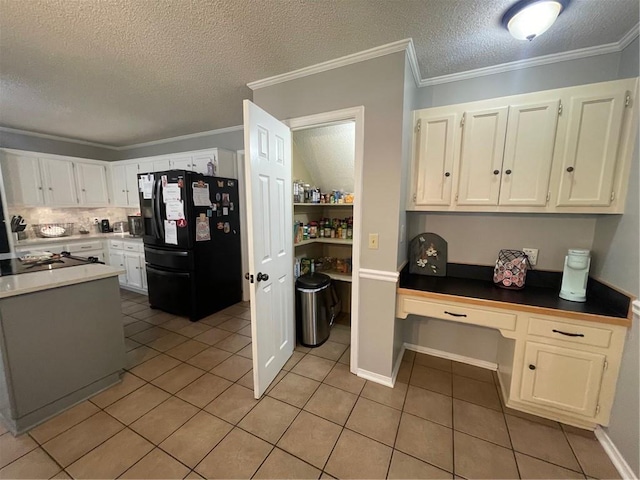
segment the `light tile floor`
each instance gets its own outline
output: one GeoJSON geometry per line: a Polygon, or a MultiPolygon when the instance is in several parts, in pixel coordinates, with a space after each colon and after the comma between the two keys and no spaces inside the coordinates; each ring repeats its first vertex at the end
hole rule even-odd
{"type": "Polygon", "coordinates": [[[406,351],[394,390],[362,379],[349,373],[349,326],[339,321],[325,345],[314,349],[298,347],[262,400],[253,399],[249,305],[238,304],[195,323],[147,308],[145,297],[123,290],[122,295],[128,367],[122,382],[16,438],[0,429],[0,478],[441,478],[615,478],[617,472],[592,433],[508,409],[502,403],[492,371],[406,351]]]}

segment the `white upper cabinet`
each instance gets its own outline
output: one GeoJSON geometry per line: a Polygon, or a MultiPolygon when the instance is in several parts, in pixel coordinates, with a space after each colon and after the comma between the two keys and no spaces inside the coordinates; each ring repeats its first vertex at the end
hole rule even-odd
{"type": "Polygon", "coordinates": [[[152,164],[153,166],[153,171],[156,172],[160,172],[170,170],[175,167],[172,167],[171,161],[168,157],[164,158],[160,157],[162,158],[154,159],[152,164]]]}
{"type": "Polygon", "coordinates": [[[612,187],[627,96],[628,92],[617,90],[583,96],[572,96],[569,106],[569,120],[565,143],[561,159],[562,171],[557,206],[608,206],[612,200],[612,187]]]}
{"type": "Polygon", "coordinates": [[[509,111],[503,161],[499,201],[500,205],[546,206],[553,157],[560,100],[546,102],[510,106],[509,111]]]}
{"type": "Polygon", "coordinates": [[[78,206],[78,196],[77,192],[74,168],[74,163],[70,160],[50,158],[40,158],[45,200],[46,205],[65,206],[78,206]]]}
{"type": "Polygon", "coordinates": [[[550,213],[623,213],[628,185],[629,174],[638,127],[638,78],[628,79],[545,91],[414,111],[414,150],[410,178],[409,210],[436,211],[550,213]]]}
{"type": "Polygon", "coordinates": [[[111,169],[112,187],[112,198],[115,206],[127,206],[128,202],[127,189],[127,182],[126,169],[127,165],[113,165],[111,169]]]}
{"type": "Polygon", "coordinates": [[[134,208],[139,208],[139,193],[137,175],[139,171],[139,167],[137,163],[130,163],[126,164],[117,164],[111,165],[113,191],[112,196],[113,202],[115,206],[134,208]]]}
{"type": "Polygon", "coordinates": [[[11,205],[20,205],[39,206],[44,205],[45,200],[39,160],[37,157],[17,155],[6,153],[2,157],[2,171],[7,201],[11,205]]]}
{"type": "Polygon", "coordinates": [[[174,169],[193,170],[192,163],[192,159],[189,155],[185,157],[178,157],[171,159],[171,168],[174,169]]]}
{"type": "Polygon", "coordinates": [[[100,164],[86,163],[76,163],[75,165],[79,194],[80,205],[84,207],[97,207],[109,205],[109,196],[107,178],[107,170],[106,166],[100,164]]]}
{"type": "Polygon", "coordinates": [[[455,156],[455,138],[458,127],[459,119],[456,113],[447,115],[421,116],[417,119],[416,129],[416,153],[413,173],[415,193],[413,199],[414,204],[422,206],[431,205],[450,205],[451,197],[455,156]]]}
{"type": "Polygon", "coordinates": [[[462,205],[494,205],[498,203],[500,188],[500,181],[502,170],[502,162],[507,121],[508,107],[499,107],[490,109],[465,112],[462,136],[462,144],[460,158],[460,175],[457,204],[462,205]]]}

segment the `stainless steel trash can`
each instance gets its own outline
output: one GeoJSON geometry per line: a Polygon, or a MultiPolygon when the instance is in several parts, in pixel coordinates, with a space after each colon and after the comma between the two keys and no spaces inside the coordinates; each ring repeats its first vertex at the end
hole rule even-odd
{"type": "Polygon", "coordinates": [[[329,276],[319,273],[313,273],[300,276],[296,282],[296,311],[298,342],[307,347],[318,347],[328,339],[330,332],[330,326],[333,320],[333,297],[330,289],[331,281],[329,276]]]}

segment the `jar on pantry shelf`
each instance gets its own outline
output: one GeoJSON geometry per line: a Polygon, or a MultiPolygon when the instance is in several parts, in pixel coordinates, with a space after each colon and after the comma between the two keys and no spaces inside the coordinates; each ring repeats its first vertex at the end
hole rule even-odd
{"type": "Polygon", "coordinates": [[[309,238],[309,225],[303,225],[303,240],[308,240],[309,238]]]}
{"type": "Polygon", "coordinates": [[[309,238],[317,238],[318,236],[318,222],[312,220],[309,224],[309,238]]]}
{"type": "Polygon", "coordinates": [[[311,186],[308,184],[303,184],[303,203],[310,203],[311,201],[311,186]]]}

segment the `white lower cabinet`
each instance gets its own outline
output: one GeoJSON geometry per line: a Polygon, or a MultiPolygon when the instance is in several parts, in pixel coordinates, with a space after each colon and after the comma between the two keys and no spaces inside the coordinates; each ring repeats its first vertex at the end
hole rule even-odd
{"type": "Polygon", "coordinates": [[[124,263],[126,271],[127,281],[127,285],[133,287],[141,289],[143,288],[143,275],[144,261],[138,253],[124,252],[124,263]]]}
{"type": "Polygon", "coordinates": [[[123,268],[127,273],[119,276],[120,285],[126,288],[130,288],[141,293],[146,293],[147,287],[144,252],[142,243],[138,241],[116,240],[109,240],[109,263],[114,266],[123,268]]]}
{"type": "Polygon", "coordinates": [[[563,410],[588,417],[595,417],[597,412],[599,395],[606,358],[601,354],[534,342],[526,342],[522,379],[521,396],[522,400],[550,408],[563,410]]]}

